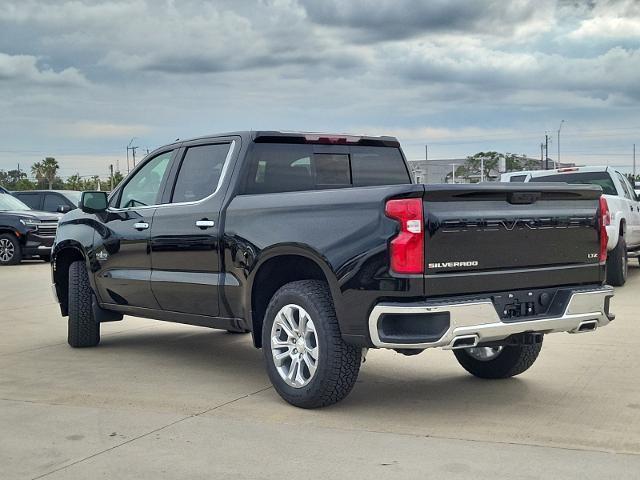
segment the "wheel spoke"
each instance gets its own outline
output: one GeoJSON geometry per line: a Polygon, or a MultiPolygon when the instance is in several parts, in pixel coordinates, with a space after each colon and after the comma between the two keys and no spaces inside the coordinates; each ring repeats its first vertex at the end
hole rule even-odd
{"type": "Polygon", "coordinates": [[[275,364],[279,367],[283,365],[284,361],[288,358],[290,358],[291,355],[289,350],[286,350],[286,351],[276,354],[274,352],[274,356],[273,356],[275,364]]]}
{"type": "Polygon", "coordinates": [[[311,348],[307,346],[306,349],[307,354],[315,360],[317,360],[318,356],[318,346],[311,348]]]}
{"type": "Polygon", "coordinates": [[[282,314],[284,318],[292,332],[296,332],[299,330],[298,329],[293,316],[293,309],[289,306],[282,311],[282,314]]]}
{"type": "Polygon", "coordinates": [[[302,358],[308,369],[311,377],[313,376],[316,370],[316,361],[309,356],[308,352],[305,352],[305,353],[302,358]]]}

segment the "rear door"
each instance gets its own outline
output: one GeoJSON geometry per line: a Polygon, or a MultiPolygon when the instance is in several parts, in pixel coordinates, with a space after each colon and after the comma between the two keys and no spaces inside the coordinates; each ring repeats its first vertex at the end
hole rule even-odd
{"type": "Polygon", "coordinates": [[[615,174],[617,179],[621,186],[623,195],[622,199],[622,203],[624,206],[624,214],[627,219],[626,241],[628,246],[632,246],[634,247],[640,244],[640,212],[638,207],[638,203],[636,199],[635,193],[624,176],[620,173],[616,171],[615,174]]]}
{"type": "Polygon", "coordinates": [[[164,204],[155,211],[151,233],[152,289],[162,309],[183,313],[211,316],[217,316],[219,312],[219,290],[225,279],[221,269],[220,248],[223,231],[220,224],[220,213],[226,189],[224,178],[233,155],[239,150],[239,137],[187,143],[181,150],[172,177],[172,181],[165,192],[164,204]]]}

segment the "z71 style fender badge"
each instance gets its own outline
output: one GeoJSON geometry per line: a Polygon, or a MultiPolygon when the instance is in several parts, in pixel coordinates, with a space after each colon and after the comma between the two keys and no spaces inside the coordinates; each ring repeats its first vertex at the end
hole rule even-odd
{"type": "Polygon", "coordinates": [[[96,259],[100,261],[104,261],[108,259],[108,255],[109,256],[107,252],[103,250],[102,250],[96,253],[96,259]]]}

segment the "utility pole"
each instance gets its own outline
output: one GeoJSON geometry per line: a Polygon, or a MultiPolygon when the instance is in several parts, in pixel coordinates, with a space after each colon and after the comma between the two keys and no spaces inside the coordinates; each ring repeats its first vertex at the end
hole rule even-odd
{"type": "Polygon", "coordinates": [[[133,166],[135,169],[135,150],[139,147],[135,146],[132,146],[133,141],[138,137],[132,137],[127,147],[127,173],[131,172],[130,171],[129,164],[129,150],[133,151],[132,152],[133,158],[133,166]]]}
{"type": "Polygon", "coordinates": [[[557,158],[556,163],[560,163],[560,135],[562,126],[565,121],[566,120],[561,120],[558,131],[557,132],[557,158]]]}
{"type": "Polygon", "coordinates": [[[634,180],[635,182],[636,172],[636,146],[637,145],[633,144],[633,174],[634,180]]]}
{"type": "Polygon", "coordinates": [[[545,155],[544,166],[544,170],[548,170],[548,150],[549,136],[546,132],[545,134],[545,155]]]}
{"type": "Polygon", "coordinates": [[[544,147],[544,143],[542,143],[540,144],[541,152],[541,169],[543,170],[545,169],[544,162],[544,152],[543,154],[544,147]]]}
{"type": "Polygon", "coordinates": [[[481,157],[481,161],[480,176],[480,182],[483,182],[484,180],[484,157],[481,157]]]}
{"type": "Polygon", "coordinates": [[[114,169],[113,164],[110,164],[109,168],[110,172],[110,191],[112,191],[114,186],[113,184],[114,176],[114,169]]]}
{"type": "Polygon", "coordinates": [[[456,183],[455,178],[455,168],[456,164],[454,163],[451,164],[452,168],[452,183],[454,184],[456,183]]]}

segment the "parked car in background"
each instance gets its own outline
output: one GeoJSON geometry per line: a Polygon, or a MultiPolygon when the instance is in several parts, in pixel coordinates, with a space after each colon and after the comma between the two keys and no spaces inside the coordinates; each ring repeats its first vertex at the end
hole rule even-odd
{"type": "Polygon", "coordinates": [[[31,208],[35,210],[59,213],[66,213],[77,208],[80,200],[81,195],[81,191],[63,190],[30,190],[28,191],[16,191],[12,192],[13,195],[31,208]]]}
{"type": "Polygon", "coordinates": [[[290,403],[307,408],[329,405],[343,399],[354,386],[366,348],[389,348],[409,356],[436,346],[454,350],[457,361],[471,374],[484,378],[504,378],[521,374],[534,364],[546,333],[593,331],[614,319],[608,308],[614,289],[604,285],[607,235],[602,218],[601,189],[590,185],[521,185],[499,184],[431,185],[413,184],[398,141],[394,138],[254,131],[203,137],[167,145],[147,155],[108,198],[105,192],[84,192],[80,208],[63,216],[52,253],[53,280],[62,316],[68,316],[68,343],[74,347],[92,347],[100,342],[100,322],[120,320],[124,314],[253,334],[254,346],[263,348],[268,374],[277,392],[290,403]]]}
{"type": "Polygon", "coordinates": [[[560,182],[570,184],[588,184],[601,186],[608,209],[609,226],[607,226],[608,242],[607,248],[610,253],[607,258],[607,283],[616,286],[622,286],[627,280],[628,256],[638,257],[640,253],[640,203],[633,187],[625,175],[614,168],[606,166],[595,166],[593,167],[569,167],[551,170],[512,172],[501,176],[500,182],[560,182]]]}
{"type": "Polygon", "coordinates": [[[0,265],[8,265],[17,264],[24,258],[37,256],[46,261],[50,260],[51,250],[59,220],[63,215],[54,213],[35,211],[10,194],[0,193],[0,265]]]}

